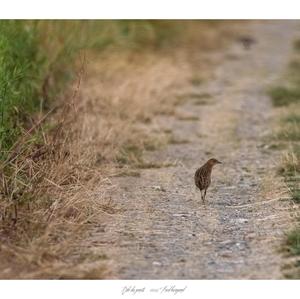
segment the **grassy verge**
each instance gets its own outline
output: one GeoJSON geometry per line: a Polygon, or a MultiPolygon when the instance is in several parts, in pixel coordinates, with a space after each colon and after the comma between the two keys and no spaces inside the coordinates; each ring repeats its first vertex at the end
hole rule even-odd
{"type": "MultiPolygon", "coordinates": [[[[276,139],[281,145],[285,145],[286,149],[286,153],[282,156],[282,161],[279,173],[283,176],[289,190],[291,199],[296,205],[300,205],[300,68],[294,67],[300,63],[299,41],[295,41],[295,58],[291,64],[288,73],[286,82],[284,85],[273,88],[270,93],[273,103],[275,107],[281,107],[280,129],[276,132],[276,139]]],[[[291,265],[284,267],[286,278],[299,279],[300,277],[300,218],[299,218],[295,228],[287,234],[286,241],[283,248],[289,257],[294,257],[291,265]]]]}
{"type": "MultiPolygon", "coordinates": [[[[149,130],[154,115],[171,113],[176,105],[181,87],[187,84],[195,85],[194,68],[208,70],[198,52],[220,48],[228,38],[228,27],[211,22],[141,21],[2,21],[0,38],[2,66],[1,73],[1,177],[0,274],[1,278],[100,278],[107,275],[104,265],[106,259],[102,253],[83,250],[80,237],[89,226],[99,224],[100,215],[120,212],[107,195],[111,187],[109,177],[127,174],[138,177],[140,168],[171,166],[171,162],[154,163],[143,159],[143,151],[156,149],[167,142],[163,136],[158,141],[149,130]]],[[[197,86],[202,80],[197,77],[197,86]]]]}

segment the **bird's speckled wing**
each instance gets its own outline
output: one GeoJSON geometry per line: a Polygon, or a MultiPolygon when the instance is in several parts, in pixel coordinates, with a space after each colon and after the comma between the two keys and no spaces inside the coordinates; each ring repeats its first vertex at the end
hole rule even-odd
{"type": "Polygon", "coordinates": [[[210,170],[205,167],[200,167],[200,168],[196,170],[194,178],[195,180],[195,185],[201,190],[207,189],[210,184],[211,178],[211,174],[210,170]]]}

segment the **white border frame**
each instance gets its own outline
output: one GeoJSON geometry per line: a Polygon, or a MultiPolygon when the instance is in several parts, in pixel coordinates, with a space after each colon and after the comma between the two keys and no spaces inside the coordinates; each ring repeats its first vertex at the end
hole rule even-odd
{"type": "Polygon", "coordinates": [[[25,18],[30,19],[50,18],[61,19],[246,19],[272,19],[276,18],[287,19],[296,19],[300,17],[299,0],[231,0],[209,0],[205,1],[201,0],[86,0],[82,1],[76,0],[10,0],[1,2],[0,19],[21,19],[25,18]]]}

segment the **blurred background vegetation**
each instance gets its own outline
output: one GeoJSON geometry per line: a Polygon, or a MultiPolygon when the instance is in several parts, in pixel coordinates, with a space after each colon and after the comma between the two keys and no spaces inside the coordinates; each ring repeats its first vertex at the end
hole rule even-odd
{"type": "Polygon", "coordinates": [[[215,21],[160,21],[134,20],[82,21],[78,20],[70,21],[59,21],[53,20],[49,21],[39,20],[30,21],[10,20],[2,20],[0,25],[0,138],[1,158],[5,157],[8,151],[23,131],[26,126],[30,126],[32,116],[35,112],[42,111],[48,107],[51,100],[65,85],[72,77],[72,67],[74,59],[81,49],[95,49],[99,51],[106,49],[113,51],[136,51],[140,49],[161,50],[182,45],[188,46],[192,43],[200,42],[197,38],[197,25],[206,22],[212,27],[217,26],[215,21]],[[47,88],[50,80],[52,82],[51,88],[47,88]]]}
{"type": "MultiPolygon", "coordinates": [[[[285,149],[279,170],[279,172],[284,178],[285,183],[290,193],[290,197],[294,205],[299,205],[300,201],[300,104],[300,40],[294,41],[294,52],[285,76],[281,82],[270,90],[270,95],[274,106],[279,109],[278,114],[280,121],[274,140],[278,141],[275,148],[281,149],[285,149]]],[[[288,256],[300,256],[300,220],[297,216],[296,226],[291,231],[287,233],[286,240],[284,248],[288,256]]],[[[293,279],[300,279],[300,265],[299,261],[293,261],[289,264],[288,262],[283,268],[285,277],[293,279]]]]}

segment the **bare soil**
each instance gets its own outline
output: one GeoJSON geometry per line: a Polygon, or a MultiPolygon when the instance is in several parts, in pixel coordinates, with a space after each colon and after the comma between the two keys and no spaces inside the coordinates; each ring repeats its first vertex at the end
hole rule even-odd
{"type": "MultiPolygon", "coordinates": [[[[268,147],[267,138],[272,132],[273,125],[272,120],[273,109],[269,98],[266,94],[268,87],[279,79],[287,64],[298,24],[292,21],[269,21],[249,24],[248,33],[257,41],[248,51],[238,41],[223,53],[218,53],[216,59],[222,61],[210,79],[198,86],[192,88],[192,93],[203,94],[206,104],[197,105],[197,99],[191,97],[182,105],[177,107],[176,114],[171,116],[157,115],[149,126],[158,132],[171,129],[176,140],[186,141],[171,144],[160,150],[145,153],[145,160],[161,163],[167,161],[176,162],[175,166],[141,170],[141,177],[123,177],[113,178],[110,195],[120,212],[108,215],[104,225],[96,227],[91,233],[89,241],[96,248],[108,256],[113,277],[123,279],[276,279],[281,278],[282,256],[279,249],[285,233],[290,227],[293,221],[290,210],[291,206],[282,182],[275,176],[280,152],[273,151],[268,147]],[[195,189],[193,178],[196,169],[213,156],[224,163],[215,167],[212,176],[212,184],[208,192],[206,205],[201,202],[200,195],[195,189]]],[[[187,86],[187,92],[191,92],[191,87],[187,86]]]]}

